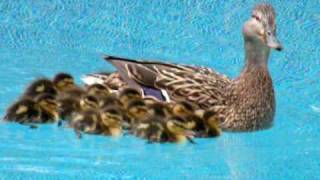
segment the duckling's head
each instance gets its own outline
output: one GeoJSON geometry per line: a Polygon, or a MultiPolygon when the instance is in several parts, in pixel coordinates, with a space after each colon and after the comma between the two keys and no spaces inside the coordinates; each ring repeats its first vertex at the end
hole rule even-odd
{"type": "Polygon", "coordinates": [[[121,127],[121,123],[123,118],[123,113],[121,111],[120,107],[116,106],[109,106],[103,109],[102,108],[101,114],[101,118],[104,125],[110,127],[121,127]]]}
{"type": "Polygon", "coordinates": [[[59,91],[65,91],[65,90],[74,88],[76,86],[74,80],[74,79],[70,74],[64,73],[58,73],[58,75],[57,73],[53,79],[53,82],[56,87],[59,91]]]}
{"type": "Polygon", "coordinates": [[[251,18],[246,21],[243,27],[243,33],[244,37],[247,42],[251,42],[256,46],[259,48],[264,48],[268,53],[270,48],[277,49],[275,50],[281,51],[283,48],[280,42],[276,37],[276,27],[275,16],[276,16],[274,8],[270,4],[266,3],[260,3],[254,7],[251,18]]]}
{"type": "Polygon", "coordinates": [[[80,103],[80,99],[75,97],[69,96],[70,97],[66,97],[60,98],[58,100],[58,110],[60,118],[64,120],[70,120],[72,116],[75,112],[79,112],[81,109],[80,103]]]}
{"type": "Polygon", "coordinates": [[[24,97],[24,98],[15,103],[8,108],[6,114],[3,119],[9,121],[14,121],[22,123],[28,123],[33,122],[31,123],[40,122],[41,110],[39,106],[35,101],[30,98],[24,97]]]}
{"type": "Polygon", "coordinates": [[[161,142],[163,137],[164,130],[163,123],[155,121],[154,121],[152,122],[151,122],[148,128],[147,135],[147,139],[151,142],[161,142]]]}
{"type": "Polygon", "coordinates": [[[153,104],[149,104],[148,107],[151,114],[151,115],[163,118],[170,116],[172,113],[171,109],[167,104],[160,102],[154,102],[153,104]]]}
{"type": "Polygon", "coordinates": [[[157,99],[151,96],[147,96],[143,98],[144,102],[148,105],[150,105],[154,104],[158,102],[157,99]]]}
{"type": "Polygon", "coordinates": [[[97,133],[99,132],[98,125],[99,120],[100,122],[100,117],[98,112],[91,110],[87,110],[89,111],[85,111],[77,113],[73,116],[73,118],[71,122],[71,126],[77,130],[83,131],[83,132],[92,134],[97,133]]]}
{"type": "Polygon", "coordinates": [[[174,115],[179,116],[185,117],[190,115],[194,113],[194,106],[190,103],[186,101],[180,101],[173,104],[172,109],[174,115]]]}
{"type": "Polygon", "coordinates": [[[47,93],[55,96],[56,94],[57,96],[57,91],[53,83],[53,82],[48,79],[44,78],[40,79],[38,79],[32,82],[27,88],[24,94],[26,96],[32,97],[32,98],[37,96],[38,95],[43,93],[47,93]]]}
{"type": "Polygon", "coordinates": [[[125,88],[121,90],[119,94],[119,98],[121,102],[125,105],[127,105],[130,100],[135,99],[140,99],[142,97],[140,92],[137,90],[133,88],[125,88]]]}
{"type": "Polygon", "coordinates": [[[147,106],[146,105],[142,99],[134,99],[129,102],[127,108],[128,114],[133,118],[138,121],[141,121],[146,120],[146,119],[148,116],[149,115],[147,106]]]}
{"type": "Polygon", "coordinates": [[[123,105],[120,101],[115,94],[110,94],[104,97],[100,98],[99,99],[99,107],[102,108],[106,107],[112,105],[110,106],[115,106],[113,105],[117,106],[122,107],[123,105]]]}
{"type": "Polygon", "coordinates": [[[42,117],[40,118],[45,118],[41,120],[58,120],[59,118],[58,107],[58,103],[57,99],[53,95],[46,93],[38,95],[35,99],[36,101],[40,106],[42,111],[42,117]],[[46,116],[48,117],[45,117],[46,116]]]}
{"type": "Polygon", "coordinates": [[[165,125],[168,132],[174,139],[176,141],[181,143],[186,141],[189,139],[193,138],[195,134],[194,132],[188,129],[178,120],[176,119],[180,117],[178,117],[174,116],[169,119],[168,120],[165,125]]]}
{"type": "Polygon", "coordinates": [[[99,105],[99,102],[97,98],[93,96],[90,95],[86,95],[82,97],[80,101],[81,108],[84,110],[97,109],[98,109],[99,105]]]}
{"type": "Polygon", "coordinates": [[[208,136],[213,136],[211,137],[219,136],[221,133],[221,129],[220,131],[219,125],[220,121],[218,115],[215,111],[209,110],[208,110],[204,113],[203,118],[204,121],[206,126],[206,130],[208,134],[208,136]]]}
{"type": "Polygon", "coordinates": [[[100,84],[94,84],[87,86],[87,87],[86,91],[88,95],[96,96],[97,97],[104,97],[110,94],[111,92],[111,91],[107,86],[100,84]]]}

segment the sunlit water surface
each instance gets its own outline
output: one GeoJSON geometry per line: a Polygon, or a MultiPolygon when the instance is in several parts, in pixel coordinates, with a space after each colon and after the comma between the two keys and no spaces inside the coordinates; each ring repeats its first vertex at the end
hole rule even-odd
{"type": "MultiPolygon", "coordinates": [[[[271,1],[277,12],[278,36],[285,48],[283,52],[273,52],[269,64],[276,91],[277,105],[275,124],[272,129],[253,133],[225,133],[218,139],[196,139],[197,144],[176,145],[172,144],[147,144],[142,140],[129,136],[118,139],[98,136],[85,136],[79,141],[71,129],[60,128],[53,125],[46,125],[34,130],[17,124],[0,123],[0,179],[36,178],[41,179],[91,179],[95,178],[126,179],[162,179],[166,178],[207,179],[320,179],[320,96],[320,8],[318,0],[284,1],[271,1]]],[[[75,0],[52,0],[48,1],[0,1],[0,116],[4,116],[5,108],[17,98],[31,80],[43,76],[52,77],[55,73],[63,71],[69,72],[76,77],[79,83],[81,74],[114,69],[101,59],[101,54],[106,53],[134,58],[155,59],[166,61],[207,66],[235,78],[243,66],[243,43],[241,31],[242,24],[250,15],[250,10],[257,1],[247,0],[243,2],[210,0],[191,1],[169,0],[129,0],[85,1],[75,0]]]]}

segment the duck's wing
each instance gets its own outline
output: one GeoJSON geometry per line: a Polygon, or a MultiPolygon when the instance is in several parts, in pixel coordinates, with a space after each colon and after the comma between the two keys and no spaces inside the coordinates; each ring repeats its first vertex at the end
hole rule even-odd
{"type": "Polygon", "coordinates": [[[157,88],[166,91],[173,100],[185,99],[200,105],[200,106],[208,108],[217,105],[221,105],[225,104],[225,89],[232,81],[226,76],[218,73],[208,68],[173,64],[147,61],[140,61],[112,56],[105,56],[104,59],[112,64],[117,68],[118,72],[125,82],[127,82],[130,86],[135,87],[144,86],[157,88]]]}

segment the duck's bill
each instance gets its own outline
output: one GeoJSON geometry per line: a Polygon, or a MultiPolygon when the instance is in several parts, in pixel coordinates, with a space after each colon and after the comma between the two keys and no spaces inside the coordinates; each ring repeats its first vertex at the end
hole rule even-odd
{"type": "Polygon", "coordinates": [[[276,37],[276,36],[272,34],[272,35],[267,36],[266,42],[267,40],[267,46],[274,49],[278,51],[281,51],[283,48],[280,42],[276,37]]]}

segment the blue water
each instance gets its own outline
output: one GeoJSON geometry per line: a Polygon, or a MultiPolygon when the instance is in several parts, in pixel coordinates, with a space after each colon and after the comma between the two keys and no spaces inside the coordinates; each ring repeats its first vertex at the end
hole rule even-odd
{"type": "MultiPolygon", "coordinates": [[[[273,52],[269,65],[275,86],[277,102],[277,109],[274,128],[268,130],[251,133],[225,133],[218,139],[196,139],[197,144],[176,145],[172,144],[147,144],[142,140],[129,136],[119,139],[97,136],[84,136],[83,140],[78,140],[72,130],[46,125],[34,130],[15,124],[0,123],[0,179],[90,179],[94,178],[123,179],[162,179],[166,178],[179,179],[316,179],[320,178],[320,16],[319,0],[284,1],[275,0],[271,1],[277,12],[278,36],[285,48],[283,52],[273,52]]],[[[198,1],[188,0],[106,0],[97,1],[63,0],[37,1],[10,1],[0,0],[0,116],[4,116],[5,108],[18,97],[26,86],[32,79],[44,76],[51,77],[57,72],[66,71],[75,76],[80,84],[80,75],[96,71],[113,70],[111,66],[99,58],[104,53],[133,58],[156,59],[182,63],[208,66],[235,78],[243,66],[243,43],[241,31],[242,24],[250,15],[250,10],[257,1],[249,0],[238,2],[233,1],[203,0],[198,1]]]]}

